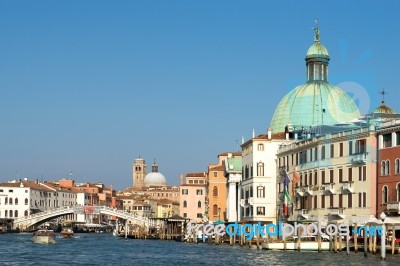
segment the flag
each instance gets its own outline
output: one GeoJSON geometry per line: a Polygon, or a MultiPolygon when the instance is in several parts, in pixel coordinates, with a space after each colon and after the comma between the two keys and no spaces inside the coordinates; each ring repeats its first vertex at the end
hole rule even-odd
{"type": "Polygon", "coordinates": [[[295,167],[293,174],[293,179],[292,179],[294,184],[297,185],[297,184],[299,180],[300,179],[298,174],[297,173],[296,169],[295,167]]]}
{"type": "Polygon", "coordinates": [[[288,216],[288,204],[291,201],[288,189],[288,185],[290,182],[290,180],[286,171],[285,170],[284,183],[284,197],[283,210],[283,214],[286,216],[288,216]]]}

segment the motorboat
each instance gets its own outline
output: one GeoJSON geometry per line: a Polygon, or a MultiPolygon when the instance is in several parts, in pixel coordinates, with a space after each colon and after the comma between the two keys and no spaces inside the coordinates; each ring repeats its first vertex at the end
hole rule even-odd
{"type": "Polygon", "coordinates": [[[53,230],[42,229],[33,233],[32,240],[34,243],[45,244],[54,244],[55,242],[55,238],[56,236],[53,230]]]}
{"type": "Polygon", "coordinates": [[[65,228],[61,230],[60,235],[65,238],[72,238],[74,234],[73,230],[70,228],[65,228]]]}

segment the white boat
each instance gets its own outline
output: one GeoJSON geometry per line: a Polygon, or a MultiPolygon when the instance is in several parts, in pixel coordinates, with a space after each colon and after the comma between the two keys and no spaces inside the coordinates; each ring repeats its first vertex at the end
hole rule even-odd
{"type": "Polygon", "coordinates": [[[55,238],[56,236],[53,230],[42,229],[33,233],[32,240],[34,243],[45,244],[54,244],[55,242],[55,238]]]}
{"type": "MultiPolygon", "coordinates": [[[[286,243],[286,250],[298,250],[300,245],[300,249],[300,250],[309,251],[318,251],[318,242],[316,237],[314,236],[302,236],[300,240],[300,244],[299,245],[297,237],[291,238],[287,238],[286,243]]],[[[280,242],[276,242],[262,243],[262,247],[263,249],[272,250],[285,250],[285,245],[283,241],[278,241],[280,242]]],[[[321,245],[321,250],[324,251],[328,251],[329,249],[329,242],[323,242],[322,240],[321,245]]],[[[346,246],[346,242],[344,240],[342,243],[342,248],[343,250],[346,246]]]]}
{"type": "Polygon", "coordinates": [[[64,237],[65,238],[72,238],[74,234],[73,230],[70,228],[65,228],[61,230],[60,235],[64,237]]]}

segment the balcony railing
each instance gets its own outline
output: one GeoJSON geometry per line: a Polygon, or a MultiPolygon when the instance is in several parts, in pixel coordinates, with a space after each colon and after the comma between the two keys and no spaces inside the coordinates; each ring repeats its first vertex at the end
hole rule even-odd
{"type": "Polygon", "coordinates": [[[342,191],[346,193],[352,193],[353,191],[352,182],[347,182],[349,183],[344,183],[342,187],[342,191]]]}
{"type": "Polygon", "coordinates": [[[329,215],[332,216],[337,216],[343,218],[344,218],[344,208],[331,208],[329,211],[329,215]]]}
{"type": "Polygon", "coordinates": [[[351,158],[351,163],[354,164],[366,164],[367,160],[368,153],[367,152],[363,152],[365,153],[354,154],[350,156],[351,158]]]}
{"type": "Polygon", "coordinates": [[[324,185],[324,192],[329,194],[334,193],[334,183],[332,183],[324,185]]]}
{"type": "Polygon", "coordinates": [[[396,213],[400,214],[400,202],[390,202],[392,203],[387,203],[387,211],[389,212],[396,213]]]}
{"type": "Polygon", "coordinates": [[[309,211],[308,209],[301,209],[301,214],[300,214],[304,219],[308,219],[308,215],[309,211]]]}
{"type": "Polygon", "coordinates": [[[305,191],[306,190],[302,187],[297,187],[296,186],[295,191],[298,196],[303,196],[305,191]]]}

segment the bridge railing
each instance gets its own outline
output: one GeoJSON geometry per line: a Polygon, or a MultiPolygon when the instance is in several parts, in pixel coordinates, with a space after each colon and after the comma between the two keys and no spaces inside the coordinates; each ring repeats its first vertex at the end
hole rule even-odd
{"type": "Polygon", "coordinates": [[[33,219],[41,217],[46,216],[49,214],[59,213],[64,211],[67,210],[73,209],[76,207],[74,206],[65,206],[54,209],[48,210],[41,212],[33,214],[29,214],[31,215],[15,218],[14,219],[14,223],[19,222],[25,221],[31,219],[33,219]]]}

